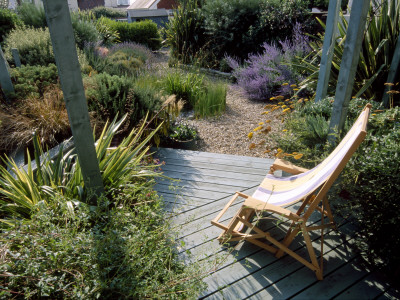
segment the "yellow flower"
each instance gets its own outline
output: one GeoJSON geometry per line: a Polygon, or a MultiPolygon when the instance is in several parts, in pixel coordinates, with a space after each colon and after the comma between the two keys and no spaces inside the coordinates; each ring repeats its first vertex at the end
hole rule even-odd
{"type": "Polygon", "coordinates": [[[265,122],[262,122],[258,123],[258,125],[263,125],[264,123],[265,122]]]}
{"type": "Polygon", "coordinates": [[[284,96],[280,95],[278,96],[276,96],[275,99],[278,100],[283,100],[284,98],[284,96]]]}
{"type": "Polygon", "coordinates": [[[285,132],[289,131],[286,129],[281,130],[284,132],[285,132]]]}
{"type": "Polygon", "coordinates": [[[295,88],[292,90],[297,91],[299,90],[299,88],[295,88]]]}
{"type": "Polygon", "coordinates": [[[279,153],[284,151],[280,148],[278,148],[277,151],[279,153]]]}
{"type": "Polygon", "coordinates": [[[264,127],[261,126],[256,127],[253,131],[255,132],[262,129],[264,127]]]}
{"type": "Polygon", "coordinates": [[[279,102],[278,105],[283,105],[285,103],[283,102],[279,102]]]}
{"type": "Polygon", "coordinates": [[[372,116],[376,116],[376,114],[371,114],[372,116]]]}
{"type": "Polygon", "coordinates": [[[275,97],[271,97],[270,99],[271,101],[277,99],[275,97]]]}
{"type": "Polygon", "coordinates": [[[251,139],[252,138],[254,133],[252,132],[251,132],[248,134],[248,138],[251,139]]]}
{"type": "Polygon", "coordinates": [[[391,83],[384,83],[384,85],[389,86],[393,86],[395,84],[391,83]]]}
{"type": "Polygon", "coordinates": [[[283,114],[284,113],[288,111],[290,111],[290,108],[287,108],[283,110],[283,114]]]}
{"type": "Polygon", "coordinates": [[[261,114],[264,115],[265,115],[269,113],[269,111],[266,111],[261,114]]]}
{"type": "Polygon", "coordinates": [[[270,120],[266,120],[265,123],[270,123],[272,121],[270,120]]]}
{"type": "Polygon", "coordinates": [[[282,105],[281,108],[286,108],[287,106],[286,105],[282,105]]]}
{"type": "Polygon", "coordinates": [[[292,85],[289,86],[293,88],[297,87],[297,85],[296,84],[292,84],[292,85]]]}
{"type": "Polygon", "coordinates": [[[288,83],[283,83],[282,86],[286,86],[290,84],[288,83]]]}
{"type": "Polygon", "coordinates": [[[298,160],[298,159],[302,158],[303,154],[299,153],[300,154],[296,154],[294,157],[294,159],[298,160]]]}

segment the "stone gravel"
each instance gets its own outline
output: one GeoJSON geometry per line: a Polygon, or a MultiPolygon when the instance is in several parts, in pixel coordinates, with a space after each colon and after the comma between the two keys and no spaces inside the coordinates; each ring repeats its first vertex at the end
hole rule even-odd
{"type": "Polygon", "coordinates": [[[248,156],[258,157],[273,158],[273,153],[265,153],[265,149],[270,149],[275,146],[269,135],[278,133],[282,131],[283,127],[278,111],[266,115],[262,115],[266,102],[253,101],[248,99],[242,89],[236,85],[230,84],[227,91],[226,110],[224,114],[220,116],[203,119],[190,119],[186,121],[197,128],[200,139],[197,141],[198,151],[248,156]],[[259,133],[254,133],[253,137],[250,141],[247,134],[258,126],[259,122],[264,122],[270,120],[271,131],[267,134],[259,133]],[[253,149],[249,149],[251,143],[258,145],[253,149]]]}

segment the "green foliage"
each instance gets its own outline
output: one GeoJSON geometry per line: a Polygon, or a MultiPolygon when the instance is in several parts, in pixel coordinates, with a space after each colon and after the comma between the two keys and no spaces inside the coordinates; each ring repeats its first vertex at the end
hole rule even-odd
{"type": "Polygon", "coordinates": [[[17,11],[18,14],[20,19],[22,20],[25,25],[36,28],[43,28],[47,27],[47,24],[45,12],[42,4],[38,5],[31,3],[25,2],[18,6],[17,11]]]}
{"type": "Polygon", "coordinates": [[[140,22],[131,23],[123,22],[118,22],[110,19],[104,18],[102,23],[108,26],[113,30],[116,30],[119,34],[119,38],[121,42],[133,42],[141,44],[146,46],[153,50],[158,50],[161,46],[161,42],[159,33],[157,27],[155,23],[149,20],[144,21],[140,22]]]}
{"type": "Polygon", "coordinates": [[[181,141],[187,141],[192,140],[197,138],[198,134],[196,129],[192,126],[188,124],[181,121],[182,122],[177,122],[171,126],[169,136],[170,137],[176,140],[181,141]]]}
{"type": "Polygon", "coordinates": [[[385,269],[385,273],[393,277],[398,275],[400,270],[400,231],[397,225],[400,221],[398,213],[400,205],[398,200],[400,196],[400,171],[398,164],[400,153],[400,109],[396,108],[385,110],[371,117],[371,127],[366,139],[361,148],[356,154],[345,173],[342,186],[348,198],[345,208],[355,216],[360,229],[360,236],[358,244],[364,254],[367,261],[385,269]]]}
{"type": "Polygon", "coordinates": [[[204,25],[203,26],[204,17],[202,16],[198,0],[190,0],[188,1],[183,1],[179,7],[174,12],[173,18],[166,24],[165,30],[166,42],[168,46],[170,46],[172,57],[186,64],[193,62],[195,58],[204,46],[206,43],[204,25]]]}
{"type": "MultiPolygon", "coordinates": [[[[13,159],[9,158],[2,159],[5,166],[0,166],[0,209],[1,222],[8,224],[15,222],[15,218],[27,218],[36,210],[41,209],[37,205],[53,196],[62,195],[74,199],[85,201],[87,194],[84,186],[79,159],[73,148],[64,155],[61,147],[56,159],[52,160],[48,154],[44,152],[36,137],[34,143],[35,155],[34,159],[37,169],[34,173],[33,163],[28,153],[28,162],[26,170],[17,166],[13,159]]],[[[106,124],[96,144],[96,151],[105,190],[117,190],[122,183],[137,178],[144,178],[153,174],[150,168],[146,171],[137,167],[149,149],[148,142],[157,130],[156,129],[144,139],[140,140],[143,130],[143,126],[137,130],[132,130],[122,141],[118,146],[110,150],[111,143],[125,118],[118,121],[114,120],[110,125],[106,124]]]]}
{"type": "Polygon", "coordinates": [[[72,26],[74,31],[75,41],[79,49],[83,49],[86,43],[94,43],[98,41],[100,37],[100,35],[98,31],[97,30],[97,26],[93,22],[83,19],[78,16],[80,15],[76,13],[72,13],[74,14],[71,14],[71,18],[72,26]]]}
{"type": "Polygon", "coordinates": [[[136,107],[131,107],[131,105],[135,105],[135,103],[127,103],[127,98],[131,85],[131,81],[125,77],[113,76],[106,73],[102,73],[89,77],[85,77],[84,81],[86,96],[88,103],[89,110],[97,112],[106,119],[113,119],[117,114],[121,115],[132,110],[132,113],[136,112],[136,107]]]}
{"type": "Polygon", "coordinates": [[[182,262],[178,260],[171,234],[171,226],[165,221],[161,201],[152,189],[152,182],[138,179],[133,181],[125,181],[120,193],[113,199],[118,204],[109,209],[110,203],[105,198],[100,199],[97,207],[90,207],[81,202],[60,196],[49,198],[46,205],[39,204],[40,209],[32,215],[32,221],[18,222],[16,226],[1,233],[2,248],[8,250],[0,269],[2,276],[0,280],[4,297],[10,297],[15,293],[23,293],[26,298],[40,298],[44,297],[66,299],[74,299],[78,298],[91,299],[99,298],[104,299],[125,298],[140,299],[165,297],[169,299],[195,298],[201,286],[194,271],[186,268],[182,262]]]}
{"type": "Polygon", "coordinates": [[[84,78],[84,84],[86,88],[86,95],[88,102],[89,110],[95,111],[104,118],[111,119],[118,115],[128,114],[128,123],[125,127],[134,126],[145,116],[148,111],[155,111],[161,107],[161,100],[157,95],[154,89],[148,86],[138,86],[130,79],[123,76],[112,76],[106,73],[102,73],[94,76],[84,78]]]}
{"type": "MultiPolygon", "coordinates": [[[[353,88],[353,96],[380,101],[383,95],[390,65],[393,57],[395,47],[400,31],[400,2],[392,1],[385,1],[380,5],[376,5],[377,9],[370,9],[367,21],[366,30],[364,37],[353,88]]],[[[293,67],[309,76],[302,82],[302,86],[312,90],[316,90],[323,39],[322,35],[317,37],[316,41],[309,43],[313,50],[308,57],[301,59],[293,63],[293,67]]],[[[328,95],[334,94],[344,48],[348,23],[343,17],[341,22],[339,22],[340,42],[335,45],[329,84],[328,95]]]]}
{"type": "Polygon", "coordinates": [[[30,96],[37,97],[42,97],[47,87],[52,84],[56,84],[58,80],[58,73],[57,68],[54,64],[50,64],[47,66],[23,66],[19,68],[15,68],[11,69],[11,75],[14,81],[14,87],[17,99],[25,99],[30,96]]]}
{"type": "Polygon", "coordinates": [[[296,22],[303,24],[303,30],[308,31],[312,27],[310,15],[307,7],[308,1],[296,1],[252,0],[248,1],[238,0],[229,1],[225,0],[214,0],[202,2],[195,0],[191,0],[182,2],[171,21],[167,24],[165,32],[167,44],[171,47],[172,58],[185,63],[197,63],[202,66],[217,67],[226,55],[237,58],[241,61],[247,58],[248,54],[259,52],[265,42],[271,43],[285,40],[292,35],[293,28],[296,22]]]}
{"type": "Polygon", "coordinates": [[[220,59],[226,55],[237,57],[241,59],[245,59],[248,53],[256,52],[260,51],[259,47],[265,40],[265,31],[261,36],[257,31],[259,19],[261,12],[261,8],[260,1],[256,0],[250,0],[246,1],[238,0],[233,0],[229,1],[223,0],[212,0],[205,3],[202,9],[204,17],[204,26],[207,36],[211,39],[211,43],[210,47],[215,54],[216,52],[216,57],[220,59]]]}
{"type": "Polygon", "coordinates": [[[185,101],[188,107],[194,107],[201,92],[204,87],[204,81],[203,83],[204,75],[199,74],[190,72],[186,73],[176,71],[176,72],[169,72],[163,80],[162,86],[166,93],[170,95],[175,94],[177,99],[181,99],[185,101]]]}
{"type": "Polygon", "coordinates": [[[91,13],[93,13],[96,19],[99,19],[103,17],[110,18],[110,19],[125,18],[127,17],[126,12],[125,12],[121,10],[114,9],[102,6],[98,6],[90,10],[91,13]]]}
{"type": "Polygon", "coordinates": [[[23,23],[14,12],[6,8],[0,8],[0,42],[2,42],[5,37],[11,30],[23,25],[23,23]]]}
{"type": "Polygon", "coordinates": [[[55,63],[50,37],[49,30],[40,28],[16,28],[10,32],[4,41],[5,46],[4,51],[6,57],[10,64],[13,62],[11,51],[12,47],[18,49],[22,65],[47,65],[51,63],[55,63]]]}
{"type": "Polygon", "coordinates": [[[116,43],[120,42],[120,37],[118,32],[115,28],[111,27],[109,23],[108,24],[104,17],[100,17],[96,22],[96,28],[99,33],[101,37],[102,45],[109,46],[116,43]]]}
{"type": "Polygon", "coordinates": [[[222,114],[225,110],[226,104],[226,99],[227,89],[226,84],[221,82],[215,83],[208,83],[206,87],[206,91],[201,93],[200,94],[195,104],[194,108],[196,116],[202,118],[209,116],[213,116],[222,114]]]}

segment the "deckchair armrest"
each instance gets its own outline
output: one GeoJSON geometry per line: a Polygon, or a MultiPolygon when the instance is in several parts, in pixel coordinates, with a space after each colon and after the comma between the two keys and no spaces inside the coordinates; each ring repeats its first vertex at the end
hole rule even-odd
{"type": "Polygon", "coordinates": [[[282,170],[283,171],[294,175],[306,172],[308,169],[300,167],[297,166],[288,161],[281,159],[276,159],[270,168],[270,173],[273,173],[278,170],[282,170]]]}

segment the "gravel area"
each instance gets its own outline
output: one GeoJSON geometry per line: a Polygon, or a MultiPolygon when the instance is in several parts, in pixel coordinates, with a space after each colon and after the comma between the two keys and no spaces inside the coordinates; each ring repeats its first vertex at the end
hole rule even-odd
{"type": "MultiPolygon", "coordinates": [[[[187,118],[187,122],[198,129],[199,137],[196,150],[208,152],[238,155],[258,157],[273,158],[273,154],[269,153],[264,153],[266,149],[272,148],[275,146],[269,137],[269,135],[282,131],[283,127],[278,110],[267,115],[261,115],[264,110],[264,106],[268,103],[257,101],[249,100],[241,88],[234,84],[229,84],[227,92],[226,107],[225,113],[221,116],[202,119],[187,118]],[[270,120],[271,131],[267,135],[262,133],[254,133],[253,138],[250,140],[247,135],[256,128],[260,122],[264,122],[270,120]],[[251,143],[258,145],[253,149],[249,149],[251,143]]],[[[156,56],[156,64],[162,69],[167,68],[168,51],[159,51],[156,56]]]]}
{"type": "Polygon", "coordinates": [[[273,158],[273,154],[264,153],[267,148],[275,147],[268,136],[276,132],[280,132],[283,128],[281,120],[277,117],[280,112],[276,111],[267,115],[261,115],[264,110],[265,102],[252,101],[247,98],[241,88],[234,84],[230,84],[227,91],[226,110],[224,114],[220,116],[203,119],[196,119],[188,120],[188,122],[196,127],[199,133],[200,139],[197,141],[198,151],[248,156],[273,158]],[[250,141],[247,134],[259,125],[258,123],[267,121],[265,120],[270,120],[271,131],[267,135],[262,133],[254,133],[253,137],[250,141]],[[251,143],[258,145],[253,149],[249,149],[251,143]]]}

